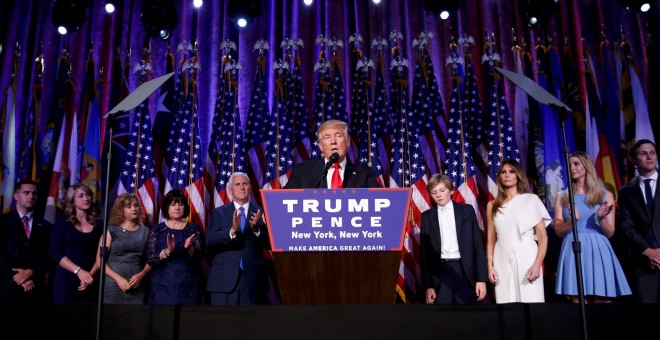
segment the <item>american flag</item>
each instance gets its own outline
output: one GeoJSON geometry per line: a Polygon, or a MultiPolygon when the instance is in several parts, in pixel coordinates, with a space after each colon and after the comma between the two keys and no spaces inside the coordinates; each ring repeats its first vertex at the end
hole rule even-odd
{"type": "Polygon", "coordinates": [[[377,48],[379,52],[376,68],[376,78],[372,110],[372,122],[375,132],[378,134],[376,140],[380,158],[380,162],[383,167],[384,186],[389,188],[390,166],[390,161],[392,157],[393,142],[391,136],[391,122],[389,112],[389,103],[385,85],[384,76],[385,63],[382,50],[388,46],[387,40],[380,38],[376,38],[372,43],[372,47],[377,48]]]}
{"type": "Polygon", "coordinates": [[[225,51],[222,57],[222,63],[220,75],[218,81],[218,86],[215,107],[212,122],[211,134],[207,151],[205,174],[204,181],[211,198],[210,208],[222,205],[227,201],[228,195],[224,190],[224,185],[219,188],[216,186],[220,181],[224,183],[224,179],[217,176],[222,172],[217,168],[222,154],[221,150],[222,136],[225,131],[223,125],[223,118],[225,114],[233,114],[236,105],[237,91],[232,89],[232,75],[226,67],[231,63],[236,63],[232,58],[231,51],[236,49],[236,44],[232,41],[228,39],[221,42],[221,50],[225,51]]]}
{"type": "Polygon", "coordinates": [[[252,94],[248,110],[245,134],[244,145],[247,152],[247,173],[252,184],[253,194],[258,203],[261,198],[259,191],[263,184],[264,154],[267,124],[270,120],[268,110],[268,83],[266,73],[266,53],[270,47],[265,40],[260,40],[255,43],[254,49],[258,51],[257,68],[254,81],[252,94]]]}
{"type": "Polygon", "coordinates": [[[428,209],[430,205],[430,199],[425,189],[427,181],[423,155],[419,141],[421,121],[419,117],[413,117],[408,104],[406,76],[407,60],[398,55],[398,48],[394,48],[395,54],[391,65],[392,75],[392,84],[390,90],[390,113],[395,119],[395,129],[393,137],[393,145],[389,187],[412,187],[412,201],[405,229],[405,236],[396,290],[399,296],[406,303],[418,301],[423,301],[423,291],[421,285],[421,274],[419,266],[419,241],[420,231],[419,224],[422,212],[428,209]]]}
{"type": "MultiPolygon", "coordinates": [[[[343,46],[343,41],[333,38],[327,38],[323,36],[319,36],[316,40],[317,44],[321,44],[322,47],[321,58],[314,66],[314,71],[317,72],[317,82],[315,88],[315,94],[313,116],[316,131],[325,120],[337,119],[348,123],[348,116],[345,103],[345,94],[344,87],[339,65],[339,59],[336,55],[336,49],[343,46]],[[325,60],[326,49],[328,46],[332,49],[333,56],[331,61],[325,60]]],[[[317,143],[315,142],[313,149],[318,149],[317,143]]],[[[313,159],[318,157],[309,157],[313,159]]]]}
{"type": "Polygon", "coordinates": [[[359,143],[358,131],[364,119],[362,115],[363,109],[360,107],[362,95],[360,93],[362,87],[359,83],[364,79],[360,79],[362,71],[357,67],[357,63],[362,59],[363,55],[359,45],[363,40],[362,34],[354,33],[348,39],[350,45],[352,45],[351,54],[351,63],[353,71],[351,81],[351,86],[350,90],[351,94],[350,127],[353,140],[352,146],[359,143]]]}
{"type": "Polygon", "coordinates": [[[156,210],[156,197],[155,195],[157,187],[156,170],[153,155],[153,142],[150,116],[147,101],[145,101],[134,110],[135,114],[130,133],[130,138],[126,154],[124,165],[124,170],[121,174],[118,195],[127,192],[136,194],[140,198],[141,204],[146,216],[145,225],[152,225],[156,220],[154,219],[156,210]]]}
{"type": "MultiPolygon", "coordinates": [[[[300,69],[301,61],[300,57],[296,55],[293,61],[293,71],[289,73],[289,77],[287,95],[288,110],[292,113],[295,121],[294,138],[294,153],[293,151],[294,162],[306,161],[306,160],[319,158],[319,152],[314,135],[311,129],[310,117],[307,108],[301,71],[300,69]]],[[[297,40],[292,40],[291,45],[295,52],[297,48],[301,46],[303,40],[299,39],[297,40]]]]}
{"type": "Polygon", "coordinates": [[[292,127],[293,122],[292,113],[287,110],[286,98],[287,84],[289,69],[288,63],[279,59],[273,66],[276,73],[275,101],[271,113],[270,125],[268,129],[268,138],[266,143],[264,176],[263,185],[263,189],[279,189],[285,186],[288,181],[293,164],[292,151],[293,144],[292,135],[293,134],[292,127]]]}
{"type": "MultiPolygon", "coordinates": [[[[470,134],[470,142],[472,146],[472,155],[474,160],[478,167],[482,165],[485,173],[486,169],[486,155],[487,149],[486,144],[487,142],[485,125],[483,117],[481,95],[480,97],[479,85],[476,79],[475,71],[472,54],[466,51],[462,60],[465,68],[465,81],[462,87],[462,107],[466,115],[466,120],[470,134]]],[[[470,46],[465,42],[463,50],[467,50],[470,46]]]]}
{"type": "Polygon", "coordinates": [[[379,137],[382,128],[374,118],[372,111],[372,99],[370,93],[371,82],[369,79],[369,68],[374,68],[373,61],[364,57],[357,61],[356,70],[356,82],[354,88],[356,93],[354,106],[358,111],[353,114],[361,119],[355,123],[358,128],[358,152],[357,163],[371,167],[379,183],[384,186],[383,172],[378,145],[379,137]]]}
{"type": "Polygon", "coordinates": [[[217,172],[215,178],[214,206],[217,207],[229,203],[232,199],[226,189],[226,186],[232,173],[237,172],[245,172],[246,166],[245,153],[242,128],[238,103],[238,71],[240,68],[240,64],[233,60],[229,60],[224,66],[225,80],[224,86],[225,90],[222,106],[224,111],[222,114],[222,125],[218,130],[214,132],[219,134],[218,142],[218,161],[216,165],[217,172]]]}
{"type": "Polygon", "coordinates": [[[197,106],[196,75],[199,63],[195,55],[186,61],[181,71],[182,85],[180,89],[180,98],[178,116],[175,122],[176,128],[171,131],[170,147],[172,159],[165,192],[174,189],[181,189],[188,197],[192,222],[203,228],[206,226],[205,204],[204,168],[202,162],[202,152],[199,128],[199,115],[197,106]],[[194,74],[187,80],[188,70],[194,74]]]}
{"type": "Polygon", "coordinates": [[[429,52],[430,48],[429,41],[433,38],[433,34],[429,32],[421,32],[418,38],[414,39],[412,44],[414,48],[418,50],[418,58],[414,73],[411,107],[412,115],[421,121],[420,128],[420,141],[427,169],[431,173],[437,173],[441,171],[441,167],[446,151],[446,130],[445,114],[433,65],[429,52]]]}
{"type": "MultiPolygon", "coordinates": [[[[172,76],[159,90],[159,94],[152,134],[154,139],[154,164],[157,173],[158,183],[165,183],[167,176],[167,168],[171,161],[168,155],[167,150],[169,142],[171,128],[176,116],[178,101],[176,83],[177,76],[172,76]]],[[[170,52],[169,47],[165,56],[166,64],[166,74],[174,73],[174,55],[170,52]]],[[[164,185],[159,185],[158,194],[159,199],[163,195],[164,185]]]]}
{"type": "Polygon", "coordinates": [[[520,162],[520,157],[509,110],[504,94],[501,76],[496,72],[494,68],[500,61],[499,56],[491,48],[482,58],[485,68],[487,92],[486,112],[489,113],[488,120],[487,140],[488,146],[488,190],[491,196],[489,201],[497,197],[497,187],[496,183],[497,175],[497,171],[502,161],[509,159],[514,159],[520,162]]]}
{"type": "MultiPolygon", "coordinates": [[[[453,200],[460,203],[466,203],[472,205],[476,211],[480,211],[478,199],[479,195],[476,180],[476,175],[477,171],[472,159],[470,152],[471,145],[465,110],[462,106],[459,90],[460,77],[453,77],[451,95],[449,105],[448,141],[449,145],[447,152],[446,167],[445,174],[450,177],[455,188],[453,196],[453,200]]],[[[483,221],[479,213],[477,216],[480,228],[483,230],[483,221]]]]}

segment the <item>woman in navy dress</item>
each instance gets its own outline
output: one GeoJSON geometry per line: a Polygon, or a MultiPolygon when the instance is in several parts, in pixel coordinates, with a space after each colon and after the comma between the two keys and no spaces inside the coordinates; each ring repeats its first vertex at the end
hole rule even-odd
{"type": "Polygon", "coordinates": [[[150,288],[148,304],[171,305],[191,305],[200,304],[201,300],[200,278],[201,274],[201,262],[202,256],[201,251],[200,228],[195,223],[185,222],[190,210],[188,202],[182,191],[176,189],[167,193],[163,201],[161,212],[165,221],[153,227],[148,236],[147,253],[149,263],[152,268],[150,276],[150,288]]]}
{"type": "MultiPolygon", "coordinates": [[[[630,295],[631,291],[621,266],[615,254],[608,238],[614,236],[615,220],[614,198],[612,193],[606,190],[604,185],[597,175],[590,156],[584,152],[579,151],[569,155],[571,184],[573,189],[578,237],[581,244],[581,260],[583,268],[584,294],[590,302],[609,302],[613,298],[623,295],[630,295]]],[[[563,237],[563,241],[558,262],[555,293],[567,296],[569,300],[575,303],[579,303],[573,246],[573,230],[567,193],[557,195],[555,203],[555,232],[559,237],[563,237]]]]}
{"type": "Polygon", "coordinates": [[[93,202],[93,193],[88,187],[82,184],[74,184],[68,188],[65,198],[64,215],[56,220],[53,226],[50,245],[50,254],[57,266],[54,273],[53,288],[53,303],[97,303],[98,290],[95,275],[99,269],[96,260],[97,249],[102,231],[102,221],[95,219],[100,215],[93,202]]]}

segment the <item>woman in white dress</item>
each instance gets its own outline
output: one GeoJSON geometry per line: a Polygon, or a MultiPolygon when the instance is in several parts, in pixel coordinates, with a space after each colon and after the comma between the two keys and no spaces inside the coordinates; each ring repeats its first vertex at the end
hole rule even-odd
{"type": "Polygon", "coordinates": [[[551,219],[544,205],[536,195],[530,192],[527,178],[519,162],[512,160],[505,160],[500,166],[497,173],[497,185],[498,193],[496,199],[488,203],[487,210],[487,245],[486,249],[489,281],[495,285],[495,301],[499,303],[520,302],[544,302],[544,292],[542,266],[546,252],[548,240],[546,231],[551,219]]]}

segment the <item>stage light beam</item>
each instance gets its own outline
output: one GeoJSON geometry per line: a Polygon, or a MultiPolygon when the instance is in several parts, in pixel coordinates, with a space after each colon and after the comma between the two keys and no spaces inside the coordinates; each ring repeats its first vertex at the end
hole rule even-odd
{"type": "Polygon", "coordinates": [[[647,12],[649,11],[651,6],[650,5],[649,3],[645,3],[640,6],[641,13],[642,12],[647,12]]]}
{"type": "Polygon", "coordinates": [[[194,0],[193,2],[193,6],[198,9],[203,5],[203,0],[194,0]]]}

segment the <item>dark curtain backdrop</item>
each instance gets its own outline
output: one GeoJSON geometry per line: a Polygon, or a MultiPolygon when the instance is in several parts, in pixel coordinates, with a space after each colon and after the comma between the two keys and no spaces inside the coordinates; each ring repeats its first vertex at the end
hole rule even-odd
{"type": "MultiPolygon", "coordinates": [[[[128,47],[132,50],[131,64],[135,65],[141,60],[144,43],[151,43],[152,79],[165,73],[165,54],[170,43],[173,53],[181,41],[198,41],[201,68],[199,79],[200,123],[204,149],[208,143],[222,55],[218,45],[228,38],[237,43],[238,51],[233,55],[244,65],[239,75],[239,102],[242,116],[246,115],[256,67],[256,55],[252,48],[257,39],[266,39],[271,45],[268,67],[272,90],[272,62],[282,57],[280,42],[285,38],[302,38],[306,46],[300,53],[308,108],[311,112],[315,79],[313,68],[321,49],[313,43],[319,33],[344,40],[345,48],[339,52],[343,59],[343,72],[347,93],[350,93],[350,81],[348,36],[357,32],[363,36],[364,42],[361,46],[367,57],[375,58],[377,52],[369,48],[371,40],[378,36],[387,38],[391,31],[398,30],[404,34],[403,55],[410,61],[409,76],[411,81],[415,60],[411,42],[421,31],[432,32],[431,52],[436,72],[446,105],[450,88],[449,68],[444,65],[452,35],[469,34],[475,37],[476,45],[471,49],[476,61],[480,59],[485,37],[493,33],[505,69],[512,69],[513,28],[517,37],[528,42],[532,50],[538,39],[544,42],[549,38],[559,50],[569,43],[577,57],[585,47],[597,51],[602,34],[613,42],[619,40],[622,31],[631,45],[642,85],[646,85],[649,62],[644,55],[644,45],[648,37],[658,39],[659,0],[652,2],[653,8],[647,13],[625,11],[616,0],[559,0],[559,9],[551,19],[547,29],[531,30],[524,25],[525,15],[520,12],[522,0],[463,0],[457,13],[447,21],[423,12],[423,0],[383,0],[378,5],[369,0],[338,1],[316,0],[309,8],[300,0],[262,1],[262,15],[241,30],[227,15],[227,1],[205,1],[201,9],[195,10],[192,0],[175,0],[179,22],[169,42],[148,37],[139,16],[142,0],[120,1],[116,12],[110,16],[103,9],[104,1],[94,0],[87,14],[87,20],[80,30],[61,37],[51,23],[52,0],[2,0],[0,29],[1,55],[0,84],[4,90],[10,79],[16,43],[22,49],[18,71],[17,113],[22,114],[27,110],[35,68],[34,62],[41,43],[45,59],[44,84],[40,125],[41,132],[50,108],[57,68],[57,59],[64,48],[69,49],[73,76],[79,99],[89,47],[93,42],[92,56],[98,68],[102,68],[105,82],[103,113],[107,112],[110,88],[118,85],[111,82],[113,56],[119,48],[123,59],[128,47]]],[[[510,110],[513,111],[513,87],[506,82],[510,110]]],[[[137,86],[138,74],[131,73],[129,91],[137,86]]],[[[647,93],[647,98],[658,98],[657,88],[654,93],[647,93]]],[[[387,66],[392,56],[388,52],[385,56],[387,66]]],[[[656,70],[650,79],[656,79],[658,75],[656,70]]],[[[580,80],[581,88],[584,94],[584,81],[580,80]]],[[[182,54],[175,54],[177,62],[182,54]]],[[[582,62],[575,62],[583,69],[582,62]]]]}

